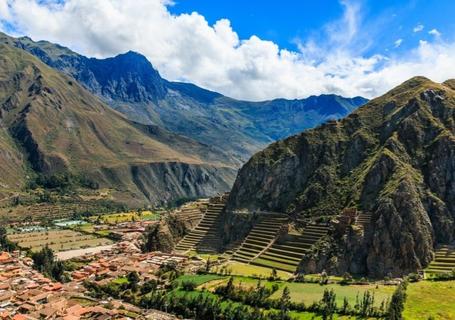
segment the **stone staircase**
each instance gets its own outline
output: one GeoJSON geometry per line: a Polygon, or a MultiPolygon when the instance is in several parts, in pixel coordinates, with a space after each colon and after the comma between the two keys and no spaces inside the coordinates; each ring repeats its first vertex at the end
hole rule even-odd
{"type": "Polygon", "coordinates": [[[355,224],[363,228],[363,229],[365,233],[369,231],[371,225],[372,215],[371,213],[367,212],[360,212],[357,217],[356,219],[356,223],[355,224]]]}
{"type": "Polygon", "coordinates": [[[289,234],[276,241],[255,259],[251,263],[251,264],[272,268],[289,272],[295,272],[298,265],[303,257],[317,241],[327,234],[329,227],[325,225],[310,224],[306,226],[300,234],[289,234]]]}
{"type": "Polygon", "coordinates": [[[254,226],[240,246],[234,253],[232,256],[232,260],[246,263],[250,262],[258,256],[272,244],[277,237],[282,226],[286,224],[288,220],[287,216],[279,214],[264,214],[261,221],[254,226]]]}

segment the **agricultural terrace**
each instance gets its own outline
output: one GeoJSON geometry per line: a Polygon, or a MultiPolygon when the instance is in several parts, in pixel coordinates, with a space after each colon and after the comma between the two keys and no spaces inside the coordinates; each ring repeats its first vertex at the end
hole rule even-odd
{"type": "Polygon", "coordinates": [[[155,213],[151,211],[147,211],[137,212],[134,211],[130,212],[100,215],[98,216],[93,216],[89,218],[91,222],[95,222],[98,224],[107,224],[114,225],[119,223],[139,221],[153,221],[159,219],[159,214],[155,213]]]}
{"type": "Polygon", "coordinates": [[[49,230],[45,231],[9,234],[8,239],[18,245],[21,249],[29,249],[32,251],[38,251],[47,246],[56,252],[69,250],[82,249],[91,247],[108,245],[114,243],[110,240],[105,238],[97,237],[93,235],[88,235],[73,231],[74,230],[49,230]]]}

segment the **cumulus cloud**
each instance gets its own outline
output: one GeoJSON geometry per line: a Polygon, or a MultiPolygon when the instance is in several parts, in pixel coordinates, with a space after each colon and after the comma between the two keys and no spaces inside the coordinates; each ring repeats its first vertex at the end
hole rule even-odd
{"type": "Polygon", "coordinates": [[[420,24],[416,25],[413,29],[414,34],[415,33],[423,31],[424,27],[424,25],[420,24]]]}
{"type": "Polygon", "coordinates": [[[455,69],[455,45],[440,40],[437,44],[421,43],[413,50],[399,57],[387,57],[381,54],[364,55],[372,37],[362,26],[362,11],[358,2],[345,0],[340,2],[344,8],[343,16],[325,26],[319,36],[299,41],[297,51],[282,49],[276,44],[253,35],[242,40],[232,27],[229,19],[222,19],[210,25],[203,15],[196,12],[176,15],[168,11],[172,1],[164,0],[67,0],[63,2],[56,0],[0,0],[0,29],[9,30],[6,26],[13,26],[17,33],[27,35],[36,40],[43,39],[62,44],[88,56],[105,57],[132,50],[142,53],[149,59],[165,78],[172,80],[189,81],[201,86],[239,99],[258,100],[277,98],[301,98],[312,94],[333,93],[349,96],[361,95],[368,97],[376,96],[414,75],[425,75],[440,81],[452,76],[455,69]]]}
{"type": "Polygon", "coordinates": [[[434,28],[428,32],[429,34],[434,36],[436,37],[440,37],[441,35],[441,33],[436,29],[434,28]]]}

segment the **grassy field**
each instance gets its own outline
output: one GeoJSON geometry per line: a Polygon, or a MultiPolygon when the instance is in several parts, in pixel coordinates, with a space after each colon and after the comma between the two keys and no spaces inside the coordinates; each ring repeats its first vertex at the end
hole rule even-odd
{"type": "Polygon", "coordinates": [[[194,282],[197,286],[199,286],[205,283],[220,279],[224,279],[227,277],[211,274],[208,274],[204,275],[185,275],[181,276],[176,280],[180,283],[181,283],[185,281],[190,281],[194,282]]]}
{"type": "Polygon", "coordinates": [[[314,283],[281,283],[280,289],[271,296],[271,298],[279,299],[282,293],[283,288],[286,286],[290,289],[291,300],[295,302],[303,302],[306,304],[310,304],[319,301],[322,297],[325,289],[329,290],[333,289],[336,295],[336,301],[339,306],[341,306],[345,297],[347,298],[351,306],[355,305],[357,294],[360,300],[366,291],[374,292],[376,306],[380,306],[382,302],[391,297],[395,289],[395,286],[372,285],[341,285],[335,284],[321,285],[314,283]]]}
{"type": "Polygon", "coordinates": [[[415,283],[409,283],[407,290],[407,298],[403,317],[407,320],[422,319],[427,320],[431,316],[436,320],[455,320],[455,281],[422,281],[415,283]]]}
{"type": "MultiPolygon", "coordinates": [[[[185,275],[178,278],[178,282],[188,281],[189,280],[195,282],[198,286],[198,290],[189,292],[178,289],[173,290],[172,293],[177,296],[197,296],[201,294],[214,297],[213,289],[220,285],[225,285],[228,280],[229,276],[219,276],[210,274],[208,275],[185,275]]],[[[291,311],[290,313],[293,318],[297,320],[319,320],[323,318],[314,313],[310,312],[303,312],[291,311]]],[[[289,283],[282,281],[273,282],[271,281],[262,281],[262,284],[270,288],[275,282],[281,287],[277,292],[281,295],[282,289],[286,286],[291,287],[293,285],[300,285],[291,289],[291,298],[293,289],[301,290],[306,284],[289,283]]],[[[258,280],[249,277],[235,276],[234,279],[234,284],[237,285],[256,287],[258,280]]],[[[355,319],[355,317],[341,316],[335,315],[333,319],[336,320],[342,320],[355,319]]],[[[318,289],[322,293],[315,299],[319,301],[322,296],[323,289],[318,289]]],[[[221,305],[225,306],[230,302],[222,300],[221,305]]],[[[354,286],[350,290],[355,292],[359,291],[354,286]]],[[[310,286],[305,289],[305,291],[311,291],[312,287],[310,286]]],[[[355,293],[350,292],[349,294],[354,297],[354,303],[355,301],[355,293]]],[[[338,292],[341,292],[339,287],[334,289],[338,292]]],[[[233,305],[241,305],[237,302],[234,302],[233,305]]],[[[395,289],[392,287],[391,292],[395,289]]],[[[348,289],[342,289],[348,291],[348,289]]],[[[324,287],[317,285],[322,288],[324,287]]]]}
{"type": "MultiPolygon", "coordinates": [[[[272,269],[259,266],[251,265],[238,262],[231,261],[224,265],[228,271],[229,269],[232,275],[246,276],[255,277],[267,277],[271,275],[272,269]]],[[[277,270],[278,277],[285,280],[291,278],[292,274],[283,271],[277,270]]],[[[217,266],[212,269],[213,272],[218,272],[221,270],[221,266],[217,266]]]]}
{"type": "Polygon", "coordinates": [[[117,213],[98,216],[94,216],[90,218],[90,221],[105,224],[114,224],[126,222],[139,221],[151,221],[159,219],[159,214],[148,211],[143,211],[139,213],[134,211],[133,212],[117,213]]]}
{"type": "Polygon", "coordinates": [[[8,235],[9,240],[18,244],[22,249],[30,249],[33,251],[38,251],[47,245],[51,249],[56,252],[70,250],[113,244],[111,240],[103,238],[99,238],[92,235],[88,235],[73,231],[74,230],[47,230],[49,231],[34,232],[20,233],[8,235]]]}
{"type": "MultiPolygon", "coordinates": [[[[341,306],[345,296],[353,307],[356,302],[356,296],[359,295],[359,300],[367,290],[374,293],[376,306],[380,306],[382,302],[391,297],[395,289],[395,286],[374,285],[375,284],[365,285],[352,285],[346,286],[335,284],[322,285],[315,283],[300,283],[281,281],[271,281],[261,280],[262,285],[271,288],[273,284],[277,284],[280,288],[270,297],[273,299],[280,299],[283,289],[287,286],[290,290],[291,300],[298,303],[303,301],[306,305],[319,301],[322,297],[325,289],[333,289],[336,295],[337,304],[341,306]]],[[[212,291],[218,286],[226,284],[230,276],[225,277],[214,275],[192,275],[179,277],[179,281],[188,280],[194,281],[199,286],[199,289],[205,289],[212,291]]],[[[234,276],[234,285],[238,286],[255,288],[259,280],[250,277],[240,276],[234,276]]]]}

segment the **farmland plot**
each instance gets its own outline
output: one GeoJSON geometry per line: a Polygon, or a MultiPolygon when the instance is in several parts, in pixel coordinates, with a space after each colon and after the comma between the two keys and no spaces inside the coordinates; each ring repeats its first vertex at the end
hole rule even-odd
{"type": "Polygon", "coordinates": [[[87,248],[112,244],[111,240],[94,236],[95,235],[88,235],[70,230],[46,230],[48,231],[20,233],[8,235],[9,240],[16,243],[23,249],[29,249],[33,251],[38,251],[47,246],[56,252],[70,250],[87,248]]]}

